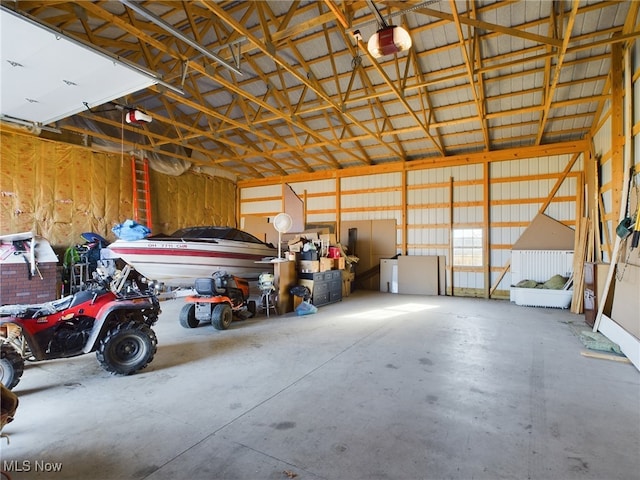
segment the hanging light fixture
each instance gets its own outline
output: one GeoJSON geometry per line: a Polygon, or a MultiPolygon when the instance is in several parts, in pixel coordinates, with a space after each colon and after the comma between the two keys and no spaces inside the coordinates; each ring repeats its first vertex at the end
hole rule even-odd
{"type": "Polygon", "coordinates": [[[388,55],[405,51],[409,49],[412,45],[412,41],[408,32],[403,27],[392,25],[383,27],[370,37],[367,48],[370,54],[375,58],[379,58],[388,55]]]}
{"type": "Polygon", "coordinates": [[[369,52],[374,58],[378,58],[388,55],[405,51],[412,47],[412,41],[410,35],[404,28],[394,25],[388,25],[380,13],[375,6],[372,0],[367,0],[368,5],[378,21],[379,28],[375,34],[371,36],[368,42],[367,48],[369,52]]]}

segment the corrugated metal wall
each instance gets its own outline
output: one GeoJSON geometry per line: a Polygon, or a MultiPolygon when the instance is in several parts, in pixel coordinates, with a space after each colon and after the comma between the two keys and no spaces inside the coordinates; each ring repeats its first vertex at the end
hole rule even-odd
{"type": "Polygon", "coordinates": [[[240,192],[240,199],[242,207],[242,211],[243,215],[257,215],[274,216],[282,211],[282,186],[278,184],[261,187],[255,187],[251,189],[246,189],[240,192]]]}
{"type": "MultiPolygon", "coordinates": [[[[490,232],[491,246],[490,261],[492,266],[505,265],[511,256],[511,247],[518,239],[543,206],[571,159],[571,155],[555,156],[505,162],[490,163],[490,209],[491,227],[490,232]]],[[[576,197],[578,193],[578,181],[582,179],[583,161],[578,160],[560,186],[549,205],[542,213],[567,225],[575,228],[576,212],[576,197]]],[[[510,273],[507,273],[497,287],[503,290],[508,289],[512,282],[510,273]]],[[[499,273],[494,270],[491,276],[491,284],[497,281],[499,273]]]]}
{"type": "MultiPolygon", "coordinates": [[[[313,179],[289,184],[298,195],[305,199],[307,224],[316,224],[363,220],[395,219],[397,227],[396,244],[398,253],[409,255],[445,255],[447,264],[447,285],[454,285],[457,295],[483,296],[498,278],[511,256],[511,247],[540,210],[574,155],[561,155],[509,161],[491,162],[487,168],[481,163],[455,166],[420,168],[368,174],[350,175],[348,171],[341,171],[331,178],[313,179]],[[488,258],[491,268],[487,279],[486,260],[479,265],[451,266],[451,230],[460,229],[482,229],[484,239],[490,242],[488,258]]],[[[578,160],[560,186],[544,213],[569,226],[574,227],[576,218],[576,197],[581,191],[577,183],[582,179],[582,161],[578,160]]],[[[278,183],[273,186],[240,186],[240,216],[249,214],[269,217],[278,213],[281,204],[274,201],[281,187],[278,183]]],[[[498,296],[507,297],[511,279],[508,272],[498,286],[498,296]]]]}
{"type": "MultiPolygon", "coordinates": [[[[614,171],[622,169],[622,163],[615,165],[612,155],[612,139],[613,135],[612,116],[612,103],[609,99],[604,102],[603,111],[603,119],[594,133],[592,138],[594,154],[599,162],[599,175],[600,193],[604,210],[600,217],[608,232],[609,238],[603,231],[601,240],[603,247],[601,257],[596,259],[607,263],[612,261],[608,252],[613,252],[613,247],[615,240],[615,231],[620,219],[614,216],[614,191],[613,187],[614,171]]],[[[632,136],[631,159],[635,173],[640,172],[640,48],[634,46],[631,50],[633,102],[631,107],[632,117],[632,136]]],[[[628,205],[621,205],[622,210],[626,209],[628,205]]],[[[632,192],[631,198],[635,197],[632,192]]]]}

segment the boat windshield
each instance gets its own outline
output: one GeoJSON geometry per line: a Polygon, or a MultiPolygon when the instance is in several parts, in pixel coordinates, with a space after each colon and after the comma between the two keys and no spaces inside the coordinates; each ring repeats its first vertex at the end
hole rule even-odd
{"type": "Polygon", "coordinates": [[[196,239],[200,240],[219,239],[232,240],[250,243],[265,244],[254,236],[246,232],[230,227],[201,226],[203,227],[190,227],[181,229],[168,236],[168,238],[181,239],[196,239]]]}

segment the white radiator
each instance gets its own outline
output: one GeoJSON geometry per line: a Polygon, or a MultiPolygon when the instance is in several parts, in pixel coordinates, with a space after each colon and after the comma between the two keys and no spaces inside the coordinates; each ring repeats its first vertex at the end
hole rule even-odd
{"type": "Polygon", "coordinates": [[[545,282],[555,275],[561,275],[568,278],[571,274],[573,269],[573,251],[555,250],[512,250],[511,267],[511,285],[515,285],[522,280],[533,280],[537,282],[545,282]]]}

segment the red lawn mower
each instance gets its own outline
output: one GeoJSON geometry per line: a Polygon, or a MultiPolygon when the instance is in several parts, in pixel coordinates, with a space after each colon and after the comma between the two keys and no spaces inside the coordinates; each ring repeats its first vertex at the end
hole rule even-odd
{"type": "Polygon", "coordinates": [[[185,298],[186,303],[181,310],[179,319],[181,325],[185,328],[195,328],[203,321],[209,322],[218,330],[225,330],[229,328],[234,316],[244,316],[247,312],[249,317],[254,316],[256,311],[256,302],[249,300],[250,291],[248,281],[244,279],[231,275],[224,271],[218,271],[210,278],[197,278],[194,287],[197,294],[185,298]]]}

